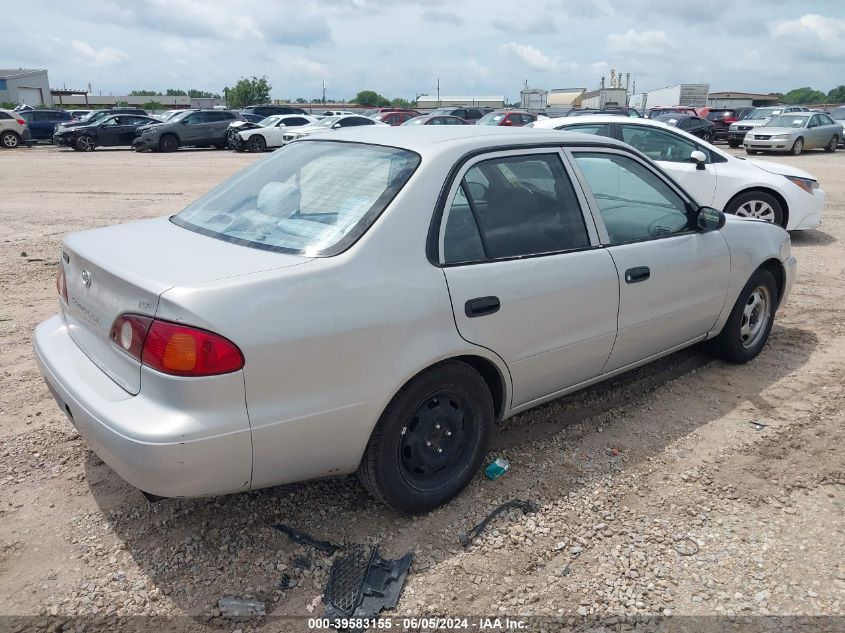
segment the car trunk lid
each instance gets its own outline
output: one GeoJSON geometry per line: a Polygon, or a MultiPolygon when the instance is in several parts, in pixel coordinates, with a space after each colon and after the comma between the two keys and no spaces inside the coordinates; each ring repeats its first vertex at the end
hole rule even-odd
{"type": "Polygon", "coordinates": [[[140,364],[115,346],[110,339],[111,325],[120,314],[129,313],[155,316],[160,295],[171,287],[193,284],[306,263],[309,258],[259,250],[233,244],[178,227],[166,217],[71,234],[64,240],[60,265],[64,267],[68,297],[64,315],[70,336],[85,354],[106,374],[127,392],[137,394],[140,390],[140,364]]]}

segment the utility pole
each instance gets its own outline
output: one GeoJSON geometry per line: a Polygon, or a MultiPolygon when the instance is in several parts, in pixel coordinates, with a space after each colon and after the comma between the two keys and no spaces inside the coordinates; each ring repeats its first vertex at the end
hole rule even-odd
{"type": "Polygon", "coordinates": [[[326,93],[325,82],[323,79],[322,84],[322,104],[325,105],[326,101],[326,93]]]}
{"type": "Polygon", "coordinates": [[[442,106],[441,105],[440,96],[440,81],[438,77],[437,82],[437,97],[438,107],[442,106]]]}

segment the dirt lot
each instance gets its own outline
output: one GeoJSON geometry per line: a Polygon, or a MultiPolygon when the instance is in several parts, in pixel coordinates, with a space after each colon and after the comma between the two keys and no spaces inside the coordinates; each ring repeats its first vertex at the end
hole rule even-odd
{"type": "MultiPolygon", "coordinates": [[[[52,400],[37,370],[31,349],[32,328],[57,310],[54,280],[60,239],[69,231],[172,213],[256,157],[205,149],[162,155],[100,150],[88,155],[39,146],[0,154],[0,344],[0,614],[43,616],[32,621],[55,625],[70,616],[94,617],[131,615],[192,616],[188,624],[221,623],[217,602],[221,596],[254,597],[266,602],[268,614],[323,615],[320,597],[332,559],[294,543],[270,526],[281,521],[337,543],[381,543],[385,555],[417,554],[399,606],[399,614],[599,616],[607,623],[642,621],[659,614],[770,614],[845,615],[845,348],[845,261],[840,240],[845,238],[845,152],[773,158],[811,171],[830,195],[822,229],[792,234],[800,274],[789,300],[780,311],[769,345],[757,360],[741,368],[712,360],[702,348],[689,349],[626,376],[511,419],[495,435],[495,455],[509,458],[513,468],[496,483],[478,477],[464,494],[445,508],[412,520],[372,503],[354,478],[287,486],[230,497],[149,503],[90,452],[52,400]],[[457,538],[498,504],[516,497],[540,504],[534,515],[511,510],[465,550],[457,538]],[[279,584],[286,573],[293,587],[279,584]]],[[[254,623],[224,623],[228,629],[250,629],[254,623]]],[[[284,626],[305,631],[304,622],[284,626]]]]}

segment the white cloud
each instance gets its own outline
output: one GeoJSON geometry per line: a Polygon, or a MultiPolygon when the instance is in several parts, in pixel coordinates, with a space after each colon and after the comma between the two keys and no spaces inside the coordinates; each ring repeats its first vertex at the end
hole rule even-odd
{"type": "Polygon", "coordinates": [[[128,59],[128,54],[124,51],[107,46],[99,49],[96,49],[86,42],[78,39],[71,40],[71,48],[76,52],[83,62],[89,65],[97,67],[103,67],[118,66],[124,64],[128,59]]]}
{"type": "Polygon", "coordinates": [[[808,57],[821,58],[838,58],[845,57],[845,19],[832,18],[816,14],[806,14],[795,20],[780,20],[771,25],[769,29],[771,37],[779,44],[805,53],[808,57]]]}
{"type": "Polygon", "coordinates": [[[307,78],[314,80],[321,80],[330,78],[331,74],[325,65],[312,59],[299,55],[291,53],[283,53],[277,57],[277,68],[284,69],[284,74],[288,76],[307,78]]]}
{"type": "Polygon", "coordinates": [[[519,44],[515,42],[508,42],[501,47],[502,52],[519,60],[533,70],[552,72],[561,72],[574,70],[576,66],[573,62],[562,62],[557,56],[553,57],[548,56],[538,49],[529,45],[519,44]]]}
{"type": "Polygon", "coordinates": [[[610,53],[621,56],[661,56],[675,51],[677,47],[673,40],[664,31],[655,30],[636,31],[632,29],[623,34],[619,35],[612,34],[607,37],[606,43],[610,53]]]}

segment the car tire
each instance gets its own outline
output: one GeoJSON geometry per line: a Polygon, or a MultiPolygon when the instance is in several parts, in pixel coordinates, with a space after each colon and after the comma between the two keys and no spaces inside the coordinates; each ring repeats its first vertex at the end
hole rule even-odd
{"type": "Polygon", "coordinates": [[[747,150],[745,150],[748,155],[756,155],[758,152],[756,150],[752,150],[748,148],[745,149],[747,150]]]}
{"type": "Polygon", "coordinates": [[[446,361],[427,370],[410,381],[390,402],[376,424],[368,443],[357,474],[363,485],[376,499],[402,513],[413,514],[429,511],[446,503],[460,493],[477,473],[488,450],[494,417],[493,401],[489,388],[480,374],[467,364],[457,361],[446,361]]]}
{"type": "Polygon", "coordinates": [[[778,302],[778,292],[776,283],[772,273],[764,269],[757,269],[741,291],[728,319],[719,335],[712,340],[711,345],[714,355],[729,362],[741,364],[751,361],[759,354],[768,340],[778,302]]]}
{"type": "Polygon", "coordinates": [[[15,148],[19,146],[21,142],[21,138],[15,131],[8,130],[0,134],[0,147],[7,149],[11,149],[15,148]]]}
{"type": "Polygon", "coordinates": [[[172,152],[178,149],[180,144],[178,139],[175,135],[171,134],[165,134],[160,138],[159,145],[159,150],[163,152],[172,152]]]}
{"type": "Polygon", "coordinates": [[[826,152],[831,153],[835,152],[839,144],[839,139],[837,135],[834,135],[831,140],[828,144],[825,149],[826,152]]]}
{"type": "Polygon", "coordinates": [[[804,139],[800,136],[793,144],[792,148],[790,149],[790,153],[795,156],[797,156],[801,154],[804,148],[804,139]]]}
{"type": "Polygon", "coordinates": [[[784,214],[782,204],[772,195],[762,191],[751,190],[740,194],[731,199],[724,210],[725,213],[742,217],[763,220],[784,227],[784,214]]]}
{"type": "Polygon", "coordinates": [[[85,152],[89,152],[94,151],[96,145],[96,141],[92,136],[88,135],[82,135],[76,139],[74,144],[75,148],[79,151],[85,152]]]}
{"type": "Polygon", "coordinates": [[[266,140],[259,134],[253,134],[249,139],[248,143],[248,148],[250,152],[259,153],[263,153],[266,149],[266,140]]]}
{"type": "Polygon", "coordinates": [[[728,142],[729,147],[733,149],[737,149],[740,145],[739,141],[731,140],[726,141],[728,142]]]}

